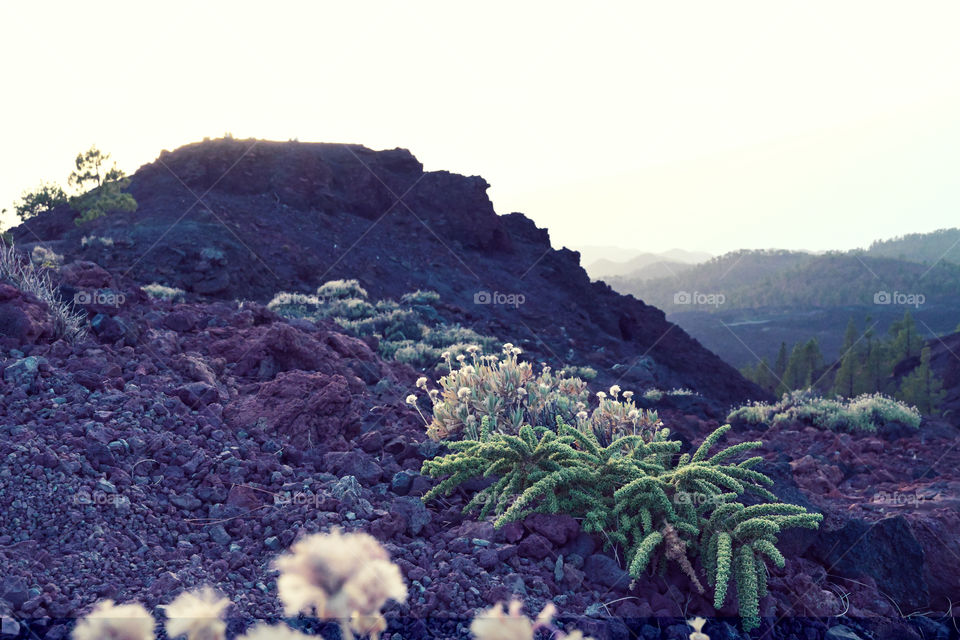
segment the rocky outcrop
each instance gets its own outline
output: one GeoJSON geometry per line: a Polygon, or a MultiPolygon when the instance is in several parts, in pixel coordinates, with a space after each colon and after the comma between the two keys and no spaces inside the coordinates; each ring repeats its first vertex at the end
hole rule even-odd
{"type": "Polygon", "coordinates": [[[765,393],[666,319],[661,311],[589,280],[575,251],[552,249],[548,233],[520,214],[497,215],[486,193],[489,186],[482,178],[425,170],[407,150],[374,151],[358,145],[286,143],[233,139],[199,142],[165,153],[133,174],[130,188],[139,205],[136,212],[111,214],[78,227],[72,224],[73,213],[64,208],[36,217],[13,231],[17,241],[27,248],[39,238],[69,259],[94,261],[111,271],[126,273],[142,284],[157,282],[182,288],[197,297],[267,301],[280,290],[313,291],[322,281],[357,277],[373,297],[396,297],[418,288],[440,292],[448,319],[522,346],[532,358],[558,365],[590,365],[599,371],[598,383],[634,389],[688,387],[702,394],[716,417],[731,403],[765,397],[765,393]],[[505,305],[492,298],[494,293],[522,295],[523,304],[505,305]],[[81,241],[88,236],[110,238],[111,243],[81,241]]]}

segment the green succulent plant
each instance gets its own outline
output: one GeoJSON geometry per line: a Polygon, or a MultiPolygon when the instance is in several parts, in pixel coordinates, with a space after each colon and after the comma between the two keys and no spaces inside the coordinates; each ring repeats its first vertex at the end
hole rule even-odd
{"type": "Polygon", "coordinates": [[[494,514],[496,528],[534,513],[565,513],[581,519],[584,531],[605,532],[608,540],[625,551],[628,571],[637,580],[648,571],[663,571],[670,562],[684,572],[697,590],[704,591],[692,561],[699,556],[709,584],[714,586],[714,605],[723,607],[733,577],[745,630],[759,626],[759,598],[765,595],[769,560],[781,568],[785,560],[776,547],[777,533],[791,527],[816,528],[823,516],[809,513],[800,506],[781,503],[767,488],[772,480],[753,468],[763,459],[754,457],[735,463],[730,460],[761,444],[747,441],[709,454],[729,428],[728,424],[713,431],[693,454],[677,455],[682,443],[670,439],[666,429],[617,436],[605,447],[591,428],[573,427],[558,417],[556,430],[541,426],[522,425],[516,434],[495,432],[493,417],[484,415],[476,437],[447,443],[451,453],[424,462],[422,472],[441,480],[423,499],[430,500],[450,493],[465,482],[478,477],[492,478],[494,482],[474,494],[463,510],[478,513],[481,518],[494,514]],[[748,496],[753,504],[737,501],[748,496]]]}

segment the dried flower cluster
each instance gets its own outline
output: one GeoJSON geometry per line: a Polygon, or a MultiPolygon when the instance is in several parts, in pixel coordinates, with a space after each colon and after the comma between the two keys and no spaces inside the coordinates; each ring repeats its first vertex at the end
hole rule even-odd
{"type": "Polygon", "coordinates": [[[317,534],[305,537],[294,544],[289,552],[276,559],[275,566],[280,572],[277,582],[278,592],[287,616],[299,613],[314,614],[323,619],[340,621],[345,637],[351,637],[351,631],[377,638],[386,627],[386,622],[380,611],[388,599],[405,602],[407,591],[398,567],[390,561],[388,554],[376,539],[365,533],[343,533],[335,528],[328,534],[317,534]]]}
{"type": "Polygon", "coordinates": [[[154,631],[155,621],[146,609],[140,603],[132,603],[117,605],[112,599],[98,603],[90,613],[79,621],[73,631],[72,636],[73,640],[154,640],[155,636],[154,631]]]}
{"type": "Polygon", "coordinates": [[[182,593],[168,605],[164,607],[167,618],[165,629],[170,639],[185,635],[188,640],[225,640],[226,625],[222,618],[224,613],[231,605],[230,600],[222,597],[212,589],[208,587],[197,591],[182,593]]]}
{"type": "Polygon", "coordinates": [[[662,426],[656,413],[637,407],[630,391],[621,392],[619,385],[611,386],[609,395],[602,391],[596,394],[597,406],[591,411],[588,405],[590,397],[585,380],[562,373],[556,373],[548,366],[542,366],[538,374],[530,363],[517,360],[522,351],[510,343],[503,345],[501,356],[481,354],[468,348],[469,358],[462,354],[453,358],[450,353],[443,354],[450,373],[439,380],[440,389],[428,389],[425,378],[418,380],[417,387],[426,391],[433,407],[433,419],[428,425],[428,435],[435,440],[461,436],[470,439],[481,439],[481,423],[485,417],[492,432],[516,435],[524,424],[556,429],[560,420],[594,432],[602,443],[607,444],[622,435],[654,435],[662,426]]]}
{"type": "Polygon", "coordinates": [[[236,639],[239,640],[309,640],[312,637],[295,630],[284,624],[271,625],[266,623],[261,622],[248,629],[246,633],[236,639]]]}
{"type": "MultiPolygon", "coordinates": [[[[275,562],[279,571],[278,590],[287,615],[314,613],[324,619],[340,621],[343,638],[353,638],[354,632],[377,639],[387,626],[380,610],[388,599],[404,601],[407,593],[398,567],[391,562],[386,552],[375,539],[364,533],[344,533],[335,528],[328,534],[317,534],[303,538],[275,562]]],[[[186,636],[187,640],[226,640],[226,626],[222,616],[232,603],[208,586],[198,590],[182,593],[164,608],[166,614],[165,631],[171,639],[186,636]]],[[[522,614],[522,602],[513,599],[506,608],[501,602],[477,614],[469,628],[475,640],[533,640],[537,631],[543,630],[556,640],[591,640],[578,631],[564,632],[553,625],[556,607],[548,602],[534,621],[522,614]]],[[[79,620],[72,634],[73,640],[155,640],[155,621],[140,603],[117,604],[108,600],[97,604],[87,616],[79,620]]],[[[236,640],[305,640],[311,637],[286,625],[259,622],[236,640]]],[[[690,640],[710,640],[702,631],[705,620],[699,617],[687,622],[695,631],[689,635],[690,640]]]]}
{"type": "Polygon", "coordinates": [[[512,600],[505,610],[501,602],[477,615],[471,624],[470,630],[475,640],[533,640],[536,631],[542,629],[551,632],[551,637],[561,640],[594,640],[590,638],[585,638],[581,632],[576,631],[566,634],[555,628],[552,624],[552,620],[556,612],[554,605],[548,603],[533,622],[522,614],[522,602],[518,600],[512,600]]]}

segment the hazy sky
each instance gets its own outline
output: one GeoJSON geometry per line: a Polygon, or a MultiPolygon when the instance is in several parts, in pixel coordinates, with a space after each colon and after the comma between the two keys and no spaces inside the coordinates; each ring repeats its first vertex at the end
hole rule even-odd
{"type": "Polygon", "coordinates": [[[427,167],[486,177],[497,212],[522,211],[550,230],[555,245],[616,245],[651,250],[679,247],[717,253],[742,247],[847,248],[878,238],[960,224],[960,10],[958,2],[792,2],[761,0],[757,2],[503,3],[155,3],[8,3],[0,8],[4,154],[0,154],[0,207],[43,178],[65,181],[75,154],[95,142],[129,171],[182,144],[229,132],[238,137],[362,143],[373,148],[408,147],[427,167]]]}

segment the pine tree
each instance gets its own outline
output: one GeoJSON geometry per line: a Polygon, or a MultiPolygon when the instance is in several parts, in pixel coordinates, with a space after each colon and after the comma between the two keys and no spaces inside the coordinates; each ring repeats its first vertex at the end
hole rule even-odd
{"type": "Polygon", "coordinates": [[[854,394],[855,381],[858,367],[859,355],[855,350],[852,349],[844,353],[841,363],[836,375],[832,391],[836,395],[847,397],[852,397],[854,394]]]}
{"type": "Polygon", "coordinates": [[[908,309],[907,309],[902,320],[895,322],[891,325],[890,331],[892,338],[891,358],[894,365],[901,360],[915,356],[919,354],[922,346],[921,342],[917,335],[916,325],[908,309]]]}
{"type": "Polygon", "coordinates": [[[798,342],[794,346],[791,352],[783,378],[782,382],[787,391],[804,388],[808,385],[812,374],[809,366],[806,345],[798,342]]]}
{"type": "Polygon", "coordinates": [[[844,337],[840,366],[835,376],[832,393],[846,397],[853,397],[854,383],[858,368],[859,356],[856,350],[858,331],[854,318],[851,316],[848,322],[844,337]]]}
{"type": "Polygon", "coordinates": [[[908,375],[903,380],[897,398],[909,404],[916,406],[921,413],[927,415],[932,414],[945,397],[946,393],[942,388],[942,382],[934,373],[931,366],[931,348],[926,346],[921,349],[921,360],[919,365],[908,375]]]}
{"type": "Polygon", "coordinates": [[[766,390],[773,391],[778,383],[773,370],[765,358],[757,365],[755,373],[757,384],[766,390]]]}
{"type": "Polygon", "coordinates": [[[776,389],[777,396],[790,391],[783,383],[783,381],[787,367],[788,361],[788,355],[786,343],[782,341],[780,346],[773,370],[778,382],[776,389]]]}
{"type": "Polygon", "coordinates": [[[871,327],[871,319],[868,315],[865,320],[867,327],[862,340],[863,347],[859,352],[860,356],[857,374],[854,380],[853,394],[858,395],[866,393],[872,393],[876,390],[877,380],[879,376],[875,339],[875,335],[871,327]]]}
{"type": "Polygon", "coordinates": [[[137,204],[133,196],[125,191],[131,181],[115,163],[108,170],[105,166],[111,155],[102,152],[93,145],[88,151],[78,154],[75,160],[76,169],[69,177],[69,182],[79,193],[69,199],[70,206],[81,214],[75,221],[78,225],[106,214],[111,211],[121,211],[130,212],[136,210],[137,204]]]}
{"type": "Polygon", "coordinates": [[[823,357],[816,338],[812,338],[803,346],[803,356],[804,360],[803,367],[805,378],[803,386],[805,388],[813,385],[815,375],[817,371],[823,367],[823,357]]]}

